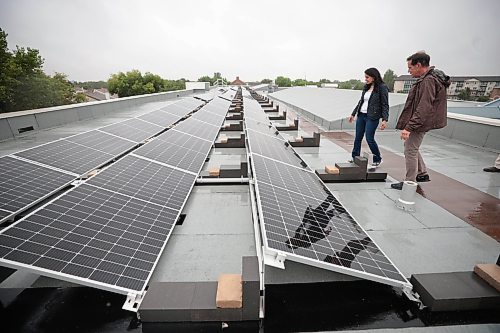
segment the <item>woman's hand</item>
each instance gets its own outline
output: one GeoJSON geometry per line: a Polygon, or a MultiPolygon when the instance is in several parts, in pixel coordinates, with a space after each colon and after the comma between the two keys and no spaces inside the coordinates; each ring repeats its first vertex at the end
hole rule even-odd
{"type": "Polygon", "coordinates": [[[348,119],[348,122],[351,123],[352,123],[355,117],[351,115],[348,119]]]}
{"type": "Polygon", "coordinates": [[[384,130],[386,128],[387,124],[385,120],[383,120],[380,127],[380,130],[384,130]]]}

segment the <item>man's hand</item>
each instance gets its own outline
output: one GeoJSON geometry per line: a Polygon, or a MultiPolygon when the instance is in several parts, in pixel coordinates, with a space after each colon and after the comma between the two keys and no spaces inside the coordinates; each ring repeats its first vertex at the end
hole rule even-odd
{"type": "Polygon", "coordinates": [[[354,118],[355,117],[351,115],[348,119],[348,122],[351,123],[353,122],[354,118]]]}
{"type": "Polygon", "coordinates": [[[386,124],[387,125],[385,120],[383,120],[380,127],[380,130],[384,130],[386,128],[386,124]]]}
{"type": "Polygon", "coordinates": [[[409,138],[410,132],[406,130],[402,130],[400,136],[401,139],[406,141],[409,138]]]}

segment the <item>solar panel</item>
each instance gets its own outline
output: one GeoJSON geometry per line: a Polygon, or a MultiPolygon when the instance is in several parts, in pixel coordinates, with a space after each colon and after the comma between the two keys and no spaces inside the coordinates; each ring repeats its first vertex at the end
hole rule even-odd
{"type": "Polygon", "coordinates": [[[109,133],[138,143],[143,141],[148,138],[149,138],[162,131],[164,128],[160,126],[153,123],[149,122],[136,118],[132,118],[124,121],[100,128],[99,130],[103,132],[109,133]]]}
{"type": "Polygon", "coordinates": [[[282,162],[299,167],[307,166],[295,153],[290,145],[286,142],[252,130],[248,130],[248,139],[252,153],[256,153],[267,157],[275,159],[282,162]]]}
{"type": "Polygon", "coordinates": [[[215,139],[220,129],[220,126],[215,126],[195,119],[189,118],[176,126],[175,129],[177,130],[208,141],[213,142],[215,139]]]}
{"type": "Polygon", "coordinates": [[[20,264],[24,267],[51,276],[124,293],[143,290],[174,225],[179,211],[106,190],[83,184],[2,232],[0,236],[0,262],[17,268],[20,264]]]}
{"type": "Polygon", "coordinates": [[[224,116],[223,116],[209,112],[204,108],[201,109],[191,116],[191,118],[199,120],[215,126],[221,126],[224,120],[224,116]]]}
{"type": "Polygon", "coordinates": [[[197,175],[191,174],[138,157],[139,156],[128,155],[102,171],[95,177],[89,179],[88,184],[143,200],[143,201],[165,206],[174,210],[179,210],[183,204],[185,199],[189,193],[197,175]]]}
{"type": "Polygon", "coordinates": [[[146,157],[150,159],[196,173],[198,174],[211,148],[212,143],[172,129],[159,136],[154,140],[134,151],[134,154],[146,157]]]}
{"type": "Polygon", "coordinates": [[[386,257],[379,250],[368,235],[364,232],[328,191],[323,192],[320,198],[305,196],[300,193],[290,191],[261,182],[257,183],[264,223],[265,237],[268,246],[274,249],[330,264],[364,272],[378,276],[382,278],[405,282],[404,278],[386,257]]]}
{"type": "Polygon", "coordinates": [[[257,197],[267,261],[277,265],[276,256],[285,254],[286,258],[328,269],[405,288],[411,285],[376,245],[373,241],[318,178],[313,171],[298,165],[290,151],[279,138],[274,138],[271,132],[274,128],[263,122],[251,119],[249,117],[261,118],[256,108],[245,108],[245,121],[251,154],[251,161],[257,197]]]}
{"type": "Polygon", "coordinates": [[[98,130],[94,130],[69,137],[64,139],[70,142],[76,143],[83,146],[88,147],[101,152],[110,154],[114,156],[118,156],[130,149],[136,145],[135,143],[125,139],[120,138],[116,136],[105,133],[98,130]]]}
{"type": "Polygon", "coordinates": [[[0,174],[0,222],[12,215],[16,214],[63,187],[76,178],[76,175],[72,175],[34,164],[21,160],[7,156],[0,158],[0,170],[3,170],[0,174]]]}
{"type": "Polygon", "coordinates": [[[249,119],[245,114],[245,127],[254,131],[262,133],[275,138],[282,139],[282,138],[277,129],[273,126],[270,124],[269,120],[265,121],[259,121],[251,119],[249,119]]]}
{"type": "Polygon", "coordinates": [[[149,122],[155,124],[165,127],[167,127],[173,124],[181,119],[182,117],[181,115],[177,115],[166,112],[161,110],[157,110],[146,114],[139,117],[138,118],[149,122]]]}
{"type": "Polygon", "coordinates": [[[85,173],[105,163],[114,157],[113,155],[100,152],[100,151],[65,140],[59,140],[47,144],[16,153],[14,155],[64,170],[76,173],[80,175],[85,173]]]}

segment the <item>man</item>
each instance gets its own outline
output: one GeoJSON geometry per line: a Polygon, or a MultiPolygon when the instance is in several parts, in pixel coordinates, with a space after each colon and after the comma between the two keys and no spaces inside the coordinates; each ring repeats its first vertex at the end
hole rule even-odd
{"type": "MultiPolygon", "coordinates": [[[[426,133],[430,130],[442,128],[446,126],[447,122],[447,110],[446,89],[450,84],[450,78],[441,71],[436,69],[430,65],[430,56],[423,51],[411,55],[407,58],[408,72],[417,80],[412,87],[408,95],[406,103],[397,122],[396,128],[401,130],[401,139],[404,140],[404,150],[406,169],[405,181],[425,182],[430,181],[425,164],[419,151],[420,146],[426,133]]],[[[391,184],[391,188],[401,190],[403,186],[403,182],[391,184]]]]}
{"type": "Polygon", "coordinates": [[[483,171],[488,172],[500,172],[500,153],[496,159],[495,164],[494,166],[484,168],[483,171]]]}

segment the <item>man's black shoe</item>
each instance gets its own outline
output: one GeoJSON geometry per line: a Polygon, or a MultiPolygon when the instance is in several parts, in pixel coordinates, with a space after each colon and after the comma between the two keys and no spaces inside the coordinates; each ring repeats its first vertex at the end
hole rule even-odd
{"type": "Polygon", "coordinates": [[[493,166],[494,167],[488,167],[483,169],[483,171],[488,172],[500,172],[500,168],[497,168],[493,166]]]}
{"type": "Polygon", "coordinates": [[[419,182],[429,182],[430,180],[429,175],[427,174],[423,174],[425,175],[417,175],[416,177],[416,181],[419,182]]]}
{"type": "Polygon", "coordinates": [[[400,183],[395,183],[391,184],[391,188],[394,189],[398,190],[402,190],[403,184],[403,182],[398,182],[400,183]]]}

